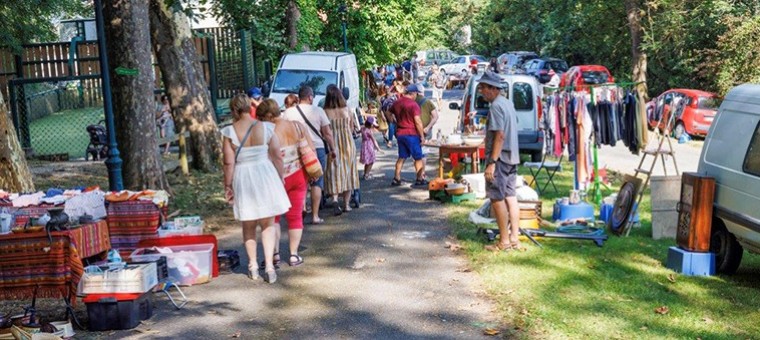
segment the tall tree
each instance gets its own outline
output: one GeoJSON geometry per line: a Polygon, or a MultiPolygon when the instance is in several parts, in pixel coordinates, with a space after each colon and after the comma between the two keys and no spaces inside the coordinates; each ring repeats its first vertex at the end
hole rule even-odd
{"type": "Polygon", "coordinates": [[[25,154],[18,140],[8,108],[4,101],[2,93],[0,91],[0,189],[12,192],[28,192],[34,190],[34,186],[29,168],[25,158],[25,154]]]}
{"type": "Polygon", "coordinates": [[[150,0],[150,23],[151,33],[163,82],[171,102],[173,118],[180,133],[190,131],[193,168],[206,172],[211,172],[217,169],[221,153],[221,137],[215,121],[213,108],[201,64],[198,59],[188,19],[184,12],[174,10],[163,0],[150,0]]]}
{"type": "Polygon", "coordinates": [[[151,67],[151,61],[149,9],[149,0],[121,0],[119,1],[104,1],[103,11],[105,26],[107,52],[109,57],[115,122],[116,135],[123,160],[122,172],[125,188],[133,190],[152,189],[170,189],[162,168],[156,135],[154,96],[153,92],[154,84],[151,67]]]}
{"type": "Polygon", "coordinates": [[[287,24],[288,48],[293,51],[298,45],[298,22],[301,16],[300,10],[298,4],[295,0],[289,0],[287,6],[287,12],[286,16],[287,24]]]}
{"type": "Polygon", "coordinates": [[[646,83],[647,77],[647,54],[642,50],[641,45],[642,36],[641,13],[642,12],[640,0],[625,0],[625,4],[628,23],[630,31],[631,41],[632,79],[633,82],[642,82],[638,86],[639,92],[645,95],[646,100],[647,87],[646,83]]]}

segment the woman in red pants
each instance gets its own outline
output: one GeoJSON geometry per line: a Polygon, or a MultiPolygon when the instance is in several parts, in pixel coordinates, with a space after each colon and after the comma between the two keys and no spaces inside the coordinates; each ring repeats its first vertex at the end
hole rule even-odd
{"type": "MultiPolygon", "coordinates": [[[[275,133],[281,146],[280,151],[284,166],[284,173],[285,189],[291,204],[290,209],[284,214],[288,225],[289,247],[289,259],[288,263],[292,266],[297,266],[303,263],[303,258],[297,254],[303,231],[303,223],[302,212],[308,187],[308,179],[299,157],[298,148],[299,139],[307,133],[307,127],[301,123],[283,119],[280,111],[276,113],[269,113],[265,116],[259,116],[258,120],[275,123],[275,133]]],[[[279,240],[275,248],[275,266],[280,260],[279,251],[279,240]]],[[[310,138],[305,138],[311,148],[315,149],[310,138]]],[[[280,239],[280,229],[278,224],[276,239],[280,239]]],[[[280,216],[274,221],[279,224],[280,216]]]]}

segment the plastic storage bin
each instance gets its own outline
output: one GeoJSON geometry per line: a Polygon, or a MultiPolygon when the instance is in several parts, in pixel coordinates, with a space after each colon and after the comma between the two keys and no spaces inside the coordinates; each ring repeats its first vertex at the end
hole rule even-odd
{"type": "Polygon", "coordinates": [[[152,289],[158,282],[157,270],[156,263],[128,265],[123,269],[113,271],[109,270],[105,270],[99,273],[85,273],[82,279],[81,293],[88,294],[121,293],[143,293],[152,289]]]}
{"type": "Polygon", "coordinates": [[[217,255],[213,252],[214,244],[195,244],[193,245],[183,245],[162,247],[171,250],[171,253],[145,253],[155,248],[137,248],[130,256],[131,260],[137,262],[147,262],[156,261],[162,256],[166,256],[169,276],[176,284],[185,286],[203,283],[210,281],[212,264],[212,257],[217,255]]]}
{"type": "Polygon", "coordinates": [[[153,307],[151,299],[151,292],[139,294],[98,294],[86,296],[83,300],[87,308],[89,323],[89,330],[94,331],[118,330],[131,329],[139,325],[140,321],[149,319],[152,315],[153,307]]]}

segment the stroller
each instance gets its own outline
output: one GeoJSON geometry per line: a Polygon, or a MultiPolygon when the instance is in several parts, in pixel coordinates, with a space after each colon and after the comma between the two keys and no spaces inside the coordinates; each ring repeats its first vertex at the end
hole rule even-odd
{"type": "Polygon", "coordinates": [[[89,135],[89,143],[86,150],[85,161],[88,161],[91,155],[93,161],[98,160],[105,159],[108,151],[107,140],[107,131],[103,123],[105,122],[102,120],[95,125],[87,125],[86,130],[89,135]]]}

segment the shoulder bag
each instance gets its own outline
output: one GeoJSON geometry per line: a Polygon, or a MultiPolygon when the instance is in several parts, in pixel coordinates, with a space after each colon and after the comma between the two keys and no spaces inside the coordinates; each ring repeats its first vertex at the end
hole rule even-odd
{"type": "Polygon", "coordinates": [[[298,137],[297,148],[300,160],[308,176],[311,180],[315,180],[323,176],[322,166],[314,151],[310,146],[299,126],[296,122],[292,122],[297,131],[298,137]]]}
{"type": "Polygon", "coordinates": [[[312,125],[298,105],[295,105],[296,108],[304,120],[305,122],[310,128],[322,141],[324,145],[325,150],[327,154],[330,154],[330,148],[327,142],[322,136],[320,132],[312,125]]]}
{"type": "MultiPolygon", "coordinates": [[[[253,127],[257,124],[258,121],[254,120],[254,121],[250,126],[247,131],[235,152],[235,162],[237,163],[238,156],[243,146],[249,137],[253,127]]],[[[234,130],[233,128],[233,132],[234,134],[234,130]]]]}

